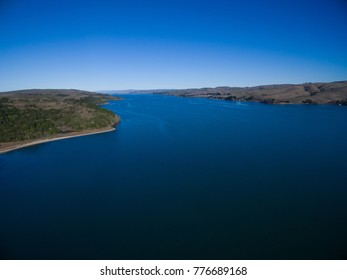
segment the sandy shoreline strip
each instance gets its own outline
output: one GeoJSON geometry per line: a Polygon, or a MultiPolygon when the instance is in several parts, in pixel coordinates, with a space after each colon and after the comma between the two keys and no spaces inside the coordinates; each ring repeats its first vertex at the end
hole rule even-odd
{"type": "Polygon", "coordinates": [[[0,154],[4,153],[23,148],[48,142],[56,141],[71,138],[85,136],[115,131],[116,130],[113,126],[112,128],[94,130],[90,130],[83,132],[74,132],[67,134],[64,136],[57,137],[44,139],[35,140],[31,142],[19,143],[12,146],[4,147],[0,147],[0,154]]]}

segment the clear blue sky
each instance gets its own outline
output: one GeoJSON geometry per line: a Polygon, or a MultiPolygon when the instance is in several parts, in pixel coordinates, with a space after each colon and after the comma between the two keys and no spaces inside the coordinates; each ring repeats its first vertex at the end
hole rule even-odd
{"type": "Polygon", "coordinates": [[[263,84],[347,80],[347,0],[258,1],[241,0],[237,1],[143,0],[86,1],[62,0],[0,0],[0,91],[30,88],[77,88],[86,90],[176,88],[219,86],[249,86],[263,84]]]}

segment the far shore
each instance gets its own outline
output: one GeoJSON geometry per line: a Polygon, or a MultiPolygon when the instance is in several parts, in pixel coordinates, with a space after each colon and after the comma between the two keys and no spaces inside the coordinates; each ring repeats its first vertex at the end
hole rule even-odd
{"type": "Polygon", "coordinates": [[[31,140],[20,142],[16,142],[12,143],[10,142],[4,143],[0,143],[0,154],[27,147],[44,143],[49,142],[61,140],[71,138],[90,135],[103,133],[115,131],[117,129],[114,127],[109,127],[109,128],[93,130],[78,131],[69,133],[67,133],[63,136],[55,136],[51,138],[47,138],[34,140],[30,141],[31,140]]]}

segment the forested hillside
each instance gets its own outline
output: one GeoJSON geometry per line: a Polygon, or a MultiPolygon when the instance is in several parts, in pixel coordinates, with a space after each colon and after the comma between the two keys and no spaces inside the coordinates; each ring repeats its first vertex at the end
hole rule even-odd
{"type": "Polygon", "coordinates": [[[70,132],[97,129],[110,127],[119,121],[119,117],[111,111],[99,107],[99,105],[118,98],[108,95],[98,94],[84,91],[72,90],[26,90],[22,91],[6,92],[0,93],[0,142],[10,142],[37,139],[44,137],[56,135],[62,135],[70,132]]]}

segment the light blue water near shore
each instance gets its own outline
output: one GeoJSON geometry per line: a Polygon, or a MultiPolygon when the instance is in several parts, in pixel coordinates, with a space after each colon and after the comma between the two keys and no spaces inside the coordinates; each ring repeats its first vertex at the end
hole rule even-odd
{"type": "Polygon", "coordinates": [[[116,132],[94,135],[47,143],[0,155],[0,257],[4,259],[347,259],[347,185],[346,181],[347,159],[347,106],[269,105],[151,95],[127,95],[121,100],[104,106],[120,114],[122,121],[116,132]]]}

